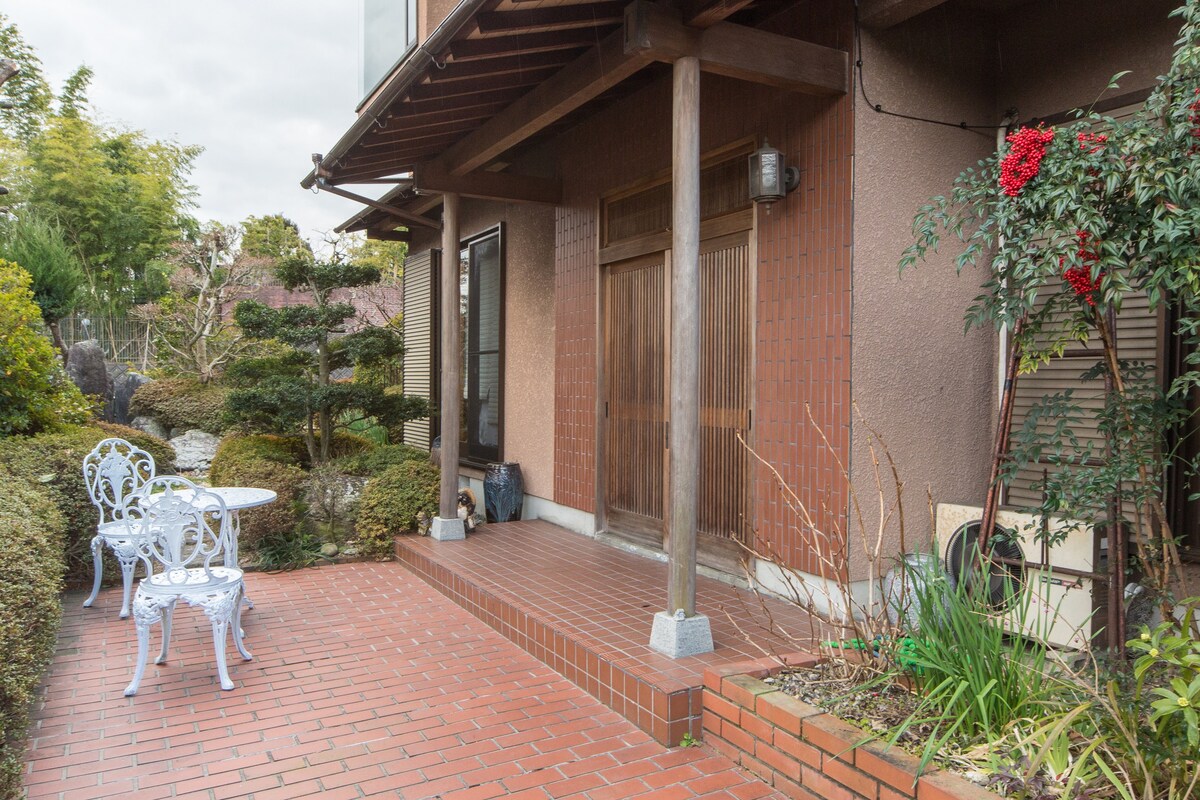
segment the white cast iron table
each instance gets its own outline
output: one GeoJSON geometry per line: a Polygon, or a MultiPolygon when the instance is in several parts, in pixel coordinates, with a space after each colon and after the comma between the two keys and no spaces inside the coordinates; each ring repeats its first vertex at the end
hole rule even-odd
{"type": "MultiPolygon", "coordinates": [[[[238,566],[238,544],[240,532],[239,511],[268,504],[277,499],[277,493],[272,490],[249,487],[203,487],[207,491],[222,497],[229,513],[232,530],[231,546],[229,556],[233,566],[238,566]]],[[[182,491],[177,495],[188,500],[190,492],[182,491]]],[[[243,597],[248,607],[253,608],[253,602],[247,597],[243,597]]],[[[205,507],[206,511],[216,511],[216,507],[205,507]]]]}

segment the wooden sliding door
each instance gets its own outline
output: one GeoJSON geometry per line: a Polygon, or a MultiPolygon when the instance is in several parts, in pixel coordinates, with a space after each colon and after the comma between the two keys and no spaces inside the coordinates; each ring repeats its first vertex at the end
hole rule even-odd
{"type": "MultiPolygon", "coordinates": [[[[608,532],[637,544],[657,549],[662,548],[667,464],[669,329],[669,252],[660,252],[608,265],[604,276],[605,417],[604,505],[608,532]]],[[[698,559],[701,563],[730,572],[736,571],[743,555],[737,541],[747,541],[751,517],[751,469],[747,451],[738,439],[750,436],[753,381],[753,291],[747,234],[743,232],[703,242],[700,259],[701,303],[700,446],[699,480],[695,488],[699,503],[698,559]]]]}

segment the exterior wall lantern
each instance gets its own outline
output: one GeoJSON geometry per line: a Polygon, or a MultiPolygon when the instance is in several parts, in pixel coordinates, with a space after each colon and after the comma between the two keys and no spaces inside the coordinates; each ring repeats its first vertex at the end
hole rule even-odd
{"type": "Polygon", "coordinates": [[[764,140],[763,146],[749,155],[749,175],[750,199],[756,203],[763,204],[769,215],[772,203],[782,200],[799,185],[800,172],[797,167],[789,167],[785,165],[782,153],[764,140]]]}

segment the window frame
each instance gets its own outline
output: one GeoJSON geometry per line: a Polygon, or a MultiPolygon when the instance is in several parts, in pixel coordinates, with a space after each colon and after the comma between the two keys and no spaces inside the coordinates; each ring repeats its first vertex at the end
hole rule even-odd
{"type": "MultiPolygon", "coordinates": [[[[472,246],[492,237],[497,239],[497,257],[499,305],[496,358],[498,363],[497,444],[493,450],[471,445],[461,434],[467,427],[467,417],[471,403],[471,377],[468,369],[470,354],[473,297],[477,298],[477,281],[468,264],[468,307],[460,344],[463,386],[464,392],[460,419],[456,426],[459,435],[459,466],[482,468],[489,464],[503,461],[505,436],[506,302],[507,261],[505,227],[503,221],[460,239],[459,256],[455,262],[462,276],[462,253],[470,254],[472,246]]],[[[437,330],[441,331],[442,317],[440,310],[440,273],[447,263],[444,252],[438,251],[438,283],[437,330]]],[[[435,347],[436,367],[439,388],[442,380],[444,365],[440,334],[435,347]]],[[[445,421],[439,410],[438,419],[438,434],[446,436],[445,421]]]]}

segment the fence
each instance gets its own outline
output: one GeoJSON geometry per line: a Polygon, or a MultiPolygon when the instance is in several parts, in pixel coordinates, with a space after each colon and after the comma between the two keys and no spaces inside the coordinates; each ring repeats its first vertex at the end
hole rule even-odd
{"type": "Polygon", "coordinates": [[[144,371],[155,363],[153,334],[148,323],[121,316],[88,315],[76,313],[60,320],[60,331],[65,344],[68,348],[76,342],[92,339],[97,340],[104,351],[106,358],[111,361],[130,364],[140,371],[144,371]]]}

